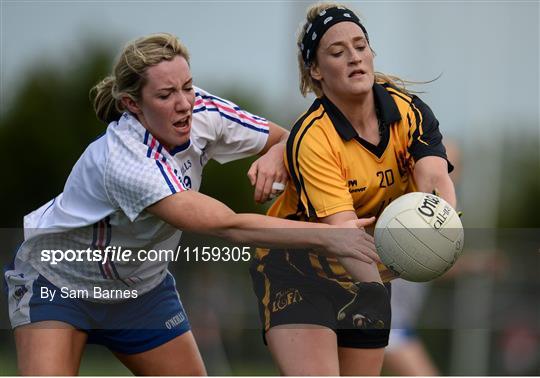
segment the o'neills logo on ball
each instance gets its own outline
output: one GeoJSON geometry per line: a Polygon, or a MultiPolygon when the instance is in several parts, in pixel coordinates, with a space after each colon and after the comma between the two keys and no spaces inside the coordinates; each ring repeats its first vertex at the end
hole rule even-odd
{"type": "Polygon", "coordinates": [[[433,217],[435,214],[435,210],[440,202],[439,198],[435,196],[426,195],[423,200],[422,204],[419,208],[418,206],[418,211],[422,214],[428,217],[433,217]]]}
{"type": "Polygon", "coordinates": [[[436,220],[433,226],[435,229],[439,229],[443,226],[451,212],[451,208],[448,206],[444,206],[444,208],[438,214],[437,212],[436,220]]]}

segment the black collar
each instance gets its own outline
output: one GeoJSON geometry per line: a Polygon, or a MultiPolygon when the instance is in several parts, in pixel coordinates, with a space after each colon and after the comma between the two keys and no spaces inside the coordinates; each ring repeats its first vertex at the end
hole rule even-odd
{"type": "MultiPolygon", "coordinates": [[[[377,111],[377,115],[383,129],[387,129],[389,125],[400,120],[401,120],[401,115],[395,102],[383,85],[375,83],[373,87],[374,100],[377,111]]],[[[348,141],[359,136],[350,123],[340,110],[324,95],[320,100],[324,107],[337,131],[344,140],[348,141]]]]}

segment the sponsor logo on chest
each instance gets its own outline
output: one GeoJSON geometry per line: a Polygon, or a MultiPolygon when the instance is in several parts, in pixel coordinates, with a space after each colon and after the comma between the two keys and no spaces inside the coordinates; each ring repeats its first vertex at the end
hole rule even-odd
{"type": "Polygon", "coordinates": [[[349,190],[350,193],[354,193],[363,192],[367,189],[367,186],[362,187],[358,188],[358,184],[356,179],[351,179],[347,181],[349,190]]]}

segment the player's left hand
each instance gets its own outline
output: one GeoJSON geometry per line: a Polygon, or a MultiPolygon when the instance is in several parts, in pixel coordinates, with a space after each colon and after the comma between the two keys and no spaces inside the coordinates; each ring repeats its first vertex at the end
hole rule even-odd
{"type": "Polygon", "coordinates": [[[247,175],[252,185],[255,186],[254,199],[256,203],[263,203],[275,197],[281,193],[283,189],[279,190],[282,185],[274,185],[274,190],[272,187],[274,183],[281,183],[285,185],[288,179],[288,175],[284,163],[284,153],[285,143],[278,143],[273,146],[262,156],[253,163],[248,171],[247,175]]]}

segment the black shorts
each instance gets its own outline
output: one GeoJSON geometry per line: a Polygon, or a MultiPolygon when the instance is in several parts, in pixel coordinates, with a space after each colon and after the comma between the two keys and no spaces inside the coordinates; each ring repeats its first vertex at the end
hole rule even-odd
{"type": "MultiPolygon", "coordinates": [[[[321,277],[305,274],[285,260],[285,251],[271,251],[263,260],[253,259],[250,269],[254,290],[258,300],[259,313],[263,328],[263,339],[266,345],[265,333],[273,326],[292,324],[301,324],[320,325],[331,329],[336,333],[338,346],[354,348],[381,348],[388,345],[389,329],[361,329],[350,327],[345,327],[337,322],[338,311],[354,298],[354,293],[348,290],[336,281],[321,277]]],[[[390,295],[390,283],[385,284],[390,295]]],[[[290,253],[304,253],[295,251],[290,253]]]]}

